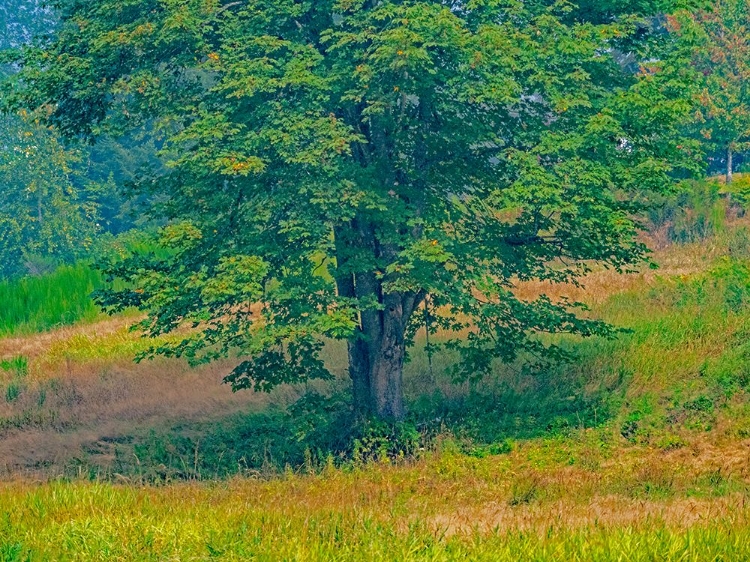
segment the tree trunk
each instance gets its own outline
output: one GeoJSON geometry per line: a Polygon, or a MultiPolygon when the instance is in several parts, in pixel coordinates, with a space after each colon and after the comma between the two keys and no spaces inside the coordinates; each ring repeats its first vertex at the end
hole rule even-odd
{"type": "Polygon", "coordinates": [[[405,352],[404,330],[405,326],[403,305],[399,295],[387,295],[384,299],[384,310],[380,312],[381,320],[380,338],[370,342],[370,387],[374,413],[382,419],[401,420],[405,417],[405,411],[403,395],[403,368],[405,352]]]}
{"type": "MultiPolygon", "coordinates": [[[[403,369],[405,354],[405,327],[417,297],[397,293],[384,295],[381,299],[382,310],[365,310],[360,313],[360,327],[357,333],[348,343],[349,374],[352,381],[353,401],[356,416],[367,417],[373,415],[385,420],[398,421],[403,419],[405,415],[403,391],[403,369]]],[[[375,276],[364,275],[359,277],[361,291],[368,291],[369,284],[375,276]]],[[[345,284],[339,284],[340,290],[346,288],[345,284]]]]}
{"type": "Polygon", "coordinates": [[[360,418],[365,418],[370,416],[373,412],[373,408],[372,397],[370,387],[370,370],[368,346],[359,333],[357,338],[348,342],[349,374],[352,381],[353,404],[356,416],[360,418]]]}
{"type": "Polygon", "coordinates": [[[424,297],[423,293],[400,292],[396,293],[383,293],[383,280],[374,271],[348,272],[348,261],[353,247],[362,248],[373,257],[393,259],[395,251],[378,243],[372,228],[354,222],[347,226],[338,228],[334,231],[337,254],[337,274],[336,279],[338,294],[343,297],[358,299],[360,303],[373,303],[359,312],[359,328],[348,344],[349,373],[352,383],[354,410],[359,417],[374,415],[384,420],[399,421],[405,417],[403,390],[403,369],[405,354],[405,331],[409,318],[424,297]]]}
{"type": "MultiPolygon", "coordinates": [[[[352,380],[353,400],[354,408],[358,417],[368,417],[372,412],[372,402],[370,386],[370,356],[369,345],[365,338],[364,331],[360,328],[354,337],[348,341],[348,355],[349,375],[352,380]]],[[[337,289],[340,296],[351,298],[355,297],[354,277],[350,274],[337,277],[337,289]]]]}
{"type": "Polygon", "coordinates": [[[733,177],[733,153],[732,148],[730,145],[727,149],[727,161],[726,184],[731,184],[733,177]]]}
{"type": "Polygon", "coordinates": [[[398,297],[386,299],[385,310],[376,312],[380,321],[375,325],[364,323],[359,335],[349,342],[349,372],[352,382],[354,408],[357,415],[361,417],[374,416],[385,420],[398,421],[403,419],[405,415],[403,391],[403,370],[405,350],[403,307],[398,297]]]}

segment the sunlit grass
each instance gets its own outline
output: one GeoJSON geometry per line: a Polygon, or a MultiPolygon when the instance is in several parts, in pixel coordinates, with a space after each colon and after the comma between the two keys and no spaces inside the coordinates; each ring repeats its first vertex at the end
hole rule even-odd
{"type": "Polygon", "coordinates": [[[141,332],[131,330],[130,323],[124,323],[112,331],[101,333],[93,331],[74,332],[66,337],[53,340],[31,363],[31,371],[40,379],[61,371],[61,367],[84,366],[89,370],[98,366],[103,367],[114,363],[133,362],[137,356],[149,350],[152,346],[162,344],[168,341],[179,341],[179,336],[162,336],[158,338],[145,338],[141,332]]]}
{"type": "Polygon", "coordinates": [[[478,468],[448,456],[438,465],[399,468],[372,466],[355,472],[329,471],[317,476],[288,475],[272,481],[236,480],[214,485],[185,484],[159,488],[89,483],[54,483],[44,486],[18,483],[4,486],[0,495],[0,509],[5,515],[0,524],[0,554],[3,560],[366,560],[551,560],[744,560],[750,555],[750,510],[738,495],[721,502],[665,501],[660,503],[607,496],[570,496],[561,502],[512,503],[510,493],[488,489],[478,496],[476,483],[491,467],[489,460],[478,468]]]}

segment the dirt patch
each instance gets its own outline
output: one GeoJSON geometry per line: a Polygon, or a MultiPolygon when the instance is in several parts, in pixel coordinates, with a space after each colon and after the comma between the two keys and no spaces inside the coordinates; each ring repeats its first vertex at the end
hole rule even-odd
{"type": "Polygon", "coordinates": [[[548,532],[555,529],[576,529],[590,526],[623,527],[646,524],[651,522],[655,525],[684,528],[735,515],[744,517],[744,524],[750,524],[746,507],[748,499],[743,495],[706,499],[683,498],[661,501],[639,500],[621,496],[611,495],[595,497],[587,503],[576,503],[565,501],[512,507],[504,503],[489,503],[483,506],[459,509],[449,514],[440,514],[428,519],[427,523],[437,533],[447,535],[499,532],[507,530],[548,532]]]}

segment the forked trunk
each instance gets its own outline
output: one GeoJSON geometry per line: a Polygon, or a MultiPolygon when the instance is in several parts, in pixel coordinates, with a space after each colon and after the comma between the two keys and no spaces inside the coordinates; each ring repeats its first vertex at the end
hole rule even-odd
{"type": "Polygon", "coordinates": [[[374,415],[382,419],[395,421],[402,420],[405,416],[403,389],[403,369],[405,354],[405,331],[409,318],[424,297],[423,291],[390,293],[384,291],[383,280],[373,271],[352,273],[346,271],[346,256],[353,239],[360,246],[369,246],[373,256],[380,257],[387,255],[392,259],[396,252],[377,244],[372,229],[352,224],[351,229],[339,228],[334,232],[338,252],[337,259],[340,274],[336,276],[337,289],[340,296],[378,304],[361,310],[359,316],[359,328],[348,344],[349,373],[352,380],[354,408],[358,416],[363,417],[374,415]]]}

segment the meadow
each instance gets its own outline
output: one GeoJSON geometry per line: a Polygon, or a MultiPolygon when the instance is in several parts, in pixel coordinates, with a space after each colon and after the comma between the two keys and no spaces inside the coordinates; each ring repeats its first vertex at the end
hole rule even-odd
{"type": "Polygon", "coordinates": [[[73,561],[454,561],[750,562],[750,88],[750,0],[388,1],[0,0],[0,354],[0,562],[73,561]]]}
{"type": "Polygon", "coordinates": [[[581,287],[524,283],[516,290],[528,299],[542,293],[585,301],[592,314],[624,329],[615,339],[561,338],[558,343],[574,353],[575,360],[540,370],[525,369],[522,363],[498,366],[488,381],[455,383],[448,374],[455,357],[445,351],[428,359],[421,336],[405,373],[410,416],[404,424],[352,424],[347,403],[344,348],[330,343],[325,353],[338,380],[301,387],[283,386],[272,393],[232,392],[220,381],[233,364],[229,360],[194,370],[179,360],[131,361],[150,344],[130,328],[137,315],[103,317],[87,296],[99,279],[85,267],[66,268],[50,276],[4,285],[6,329],[0,337],[0,455],[4,477],[0,487],[0,560],[750,560],[750,256],[747,218],[738,215],[711,227],[711,232],[664,245],[653,256],[659,267],[626,274],[597,269],[581,287]]]}
{"type": "Polygon", "coordinates": [[[586,493],[585,477],[560,478],[554,470],[540,485],[558,489],[550,497],[518,502],[505,481],[510,471],[507,458],[471,461],[446,454],[406,467],[373,465],[362,470],[330,471],[304,476],[290,474],[268,481],[242,479],[210,484],[178,484],[167,487],[137,487],[99,483],[8,484],[3,487],[0,504],[3,514],[0,554],[3,560],[459,560],[746,560],[750,555],[749,511],[741,495],[712,498],[651,499],[623,497],[612,493],[594,497],[586,493]],[[581,486],[564,492],[562,485],[578,479],[581,486]]]}

